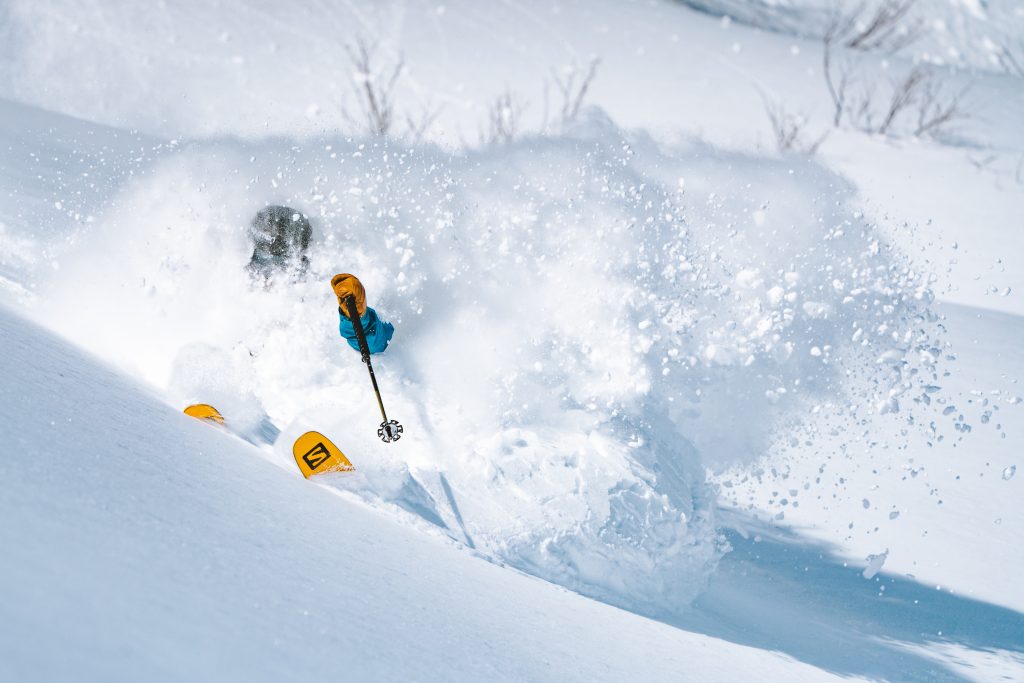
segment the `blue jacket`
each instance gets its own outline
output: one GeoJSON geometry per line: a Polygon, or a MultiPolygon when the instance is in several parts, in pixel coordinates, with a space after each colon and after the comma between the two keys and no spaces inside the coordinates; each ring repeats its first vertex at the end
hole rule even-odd
{"type": "MultiPolygon", "coordinates": [[[[380,320],[374,309],[368,307],[366,311],[360,319],[364,330],[370,353],[379,353],[385,350],[394,333],[394,327],[391,323],[380,320]]],[[[352,322],[339,309],[340,323],[339,328],[340,334],[354,350],[359,351],[358,339],[352,322]]]]}

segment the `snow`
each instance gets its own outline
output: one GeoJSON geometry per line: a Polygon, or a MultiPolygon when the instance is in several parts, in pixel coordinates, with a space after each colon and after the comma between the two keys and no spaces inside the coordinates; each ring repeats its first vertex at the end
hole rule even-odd
{"type": "Polygon", "coordinates": [[[639,676],[647,680],[673,680],[692,675],[705,680],[732,680],[755,668],[779,677],[797,675],[803,680],[836,680],[833,676],[780,655],[681,630],[609,607],[484,561],[434,537],[419,533],[269,463],[250,447],[167,406],[150,391],[4,309],[0,311],[0,373],[5,377],[0,404],[0,471],[3,481],[0,536],[5,552],[0,581],[12,591],[0,605],[0,676],[7,680],[216,679],[220,680],[345,679],[378,680],[591,680],[639,676]]]}
{"type": "Polygon", "coordinates": [[[453,3],[353,3],[315,10],[261,2],[82,5],[17,1],[0,8],[0,297],[17,311],[3,313],[4,409],[6,547],[19,549],[3,580],[27,587],[3,615],[0,646],[17,677],[253,677],[469,678],[737,680],[755,671],[773,679],[961,680],[1024,676],[1020,543],[1021,321],[1022,110],[1024,87],[990,63],[991,47],[1019,37],[1021,15],[1004,3],[943,3],[916,53],[866,57],[865,74],[881,79],[942,50],[952,83],[972,83],[979,113],[950,135],[928,140],[833,130],[813,160],[775,153],[762,110],[767,95],[804,114],[812,132],[828,130],[831,114],[820,78],[819,1],[453,3]],[[345,43],[361,36],[378,40],[382,60],[406,59],[401,106],[440,105],[438,121],[425,140],[365,138],[340,116],[352,104],[345,43]],[[398,329],[391,348],[374,363],[389,414],[406,425],[402,441],[383,447],[365,369],[337,337],[330,275],[358,272],[373,304],[398,329]],[[285,203],[307,213],[315,229],[309,276],[254,287],[246,274],[248,220],[267,203],[285,203]],[[289,444],[308,428],[327,432],[358,465],[358,475],[298,480],[289,444]],[[601,65],[579,119],[563,127],[541,106],[556,74],[576,74],[595,56],[601,65]],[[522,134],[508,144],[478,144],[474,134],[502,87],[528,103],[522,134]],[[39,474],[8,464],[44,438],[77,456],[39,474]],[[218,405],[241,440],[180,417],[180,407],[197,400],[218,405]],[[55,623],[70,647],[67,660],[42,662],[23,646],[55,623]],[[352,592],[310,591],[304,578],[328,567],[352,592]],[[317,633],[339,658],[306,657],[304,633],[317,633]],[[137,643],[121,661],[114,655],[129,632],[137,643]]]}
{"type": "Polygon", "coordinates": [[[888,556],[888,550],[876,555],[868,555],[867,560],[867,565],[862,573],[863,578],[870,580],[876,576],[883,567],[888,556]]]}
{"type": "MultiPolygon", "coordinates": [[[[848,385],[851,416],[864,420],[882,400],[900,412],[894,394],[922,392],[942,365],[925,352],[944,344],[921,279],[856,216],[848,184],[817,165],[711,152],[698,145],[667,149],[619,130],[597,110],[564,136],[454,157],[436,151],[326,138],[301,146],[277,143],[199,142],[156,163],[115,199],[89,239],[61,255],[62,267],[40,281],[41,318],[62,333],[169,391],[176,402],[213,401],[249,435],[264,429],[262,411],[289,436],[295,420],[314,421],[327,433],[339,433],[356,453],[373,450],[376,416],[365,409],[367,377],[339,353],[328,281],[340,262],[361,275],[381,312],[399,328],[394,350],[378,370],[393,415],[403,416],[408,435],[381,464],[406,482],[406,468],[420,481],[431,520],[454,516],[438,483],[442,474],[453,491],[466,532],[480,552],[542,577],[643,613],[678,612],[697,595],[722,551],[702,467],[749,460],[766,448],[777,420],[848,385]],[[319,232],[309,280],[253,289],[244,268],[249,252],[241,225],[264,197],[305,205],[319,232]],[[325,189],[359,181],[364,192],[343,200],[325,189]],[[860,367],[864,376],[849,382],[833,368],[860,367]],[[693,176],[684,193],[661,179],[693,176]],[[119,268],[96,272],[95,263],[114,258],[119,268]],[[851,342],[850,329],[872,330],[866,339],[851,342]],[[90,325],[97,316],[132,325],[90,325]],[[470,341],[452,353],[452,332],[470,341]],[[743,426],[728,419],[744,404],[743,426]],[[811,355],[814,346],[828,346],[828,357],[811,355]]],[[[939,418],[936,408],[901,409],[921,421],[939,418]]],[[[406,485],[383,483],[382,499],[406,485]]]]}
{"type": "MultiPolygon", "coordinates": [[[[927,0],[916,3],[909,15],[922,36],[908,50],[915,58],[930,62],[984,70],[1001,71],[1005,68],[999,57],[1003,49],[1017,47],[1024,20],[1024,11],[1015,0],[927,0]]],[[[685,4],[710,14],[788,35],[820,37],[835,4],[829,0],[679,0],[685,4]]],[[[863,4],[866,9],[861,24],[866,23],[872,10],[882,4],[881,0],[872,0],[863,4]]],[[[845,3],[840,6],[849,11],[862,3],[845,3]]]]}
{"type": "MultiPolygon", "coordinates": [[[[942,386],[963,407],[950,416],[964,415],[964,423],[975,427],[970,433],[954,430],[949,438],[892,442],[868,449],[863,441],[840,441],[821,428],[799,436],[804,448],[788,448],[788,455],[772,460],[773,471],[750,476],[749,471],[730,474],[732,486],[723,493],[742,507],[764,500],[764,493],[786,488],[800,488],[800,506],[785,506],[786,520],[823,541],[842,539],[844,558],[863,567],[862,558],[889,550],[885,570],[1017,609],[1024,609],[1024,593],[1013,572],[993,571],[993,567],[1011,567],[1024,560],[1015,539],[1019,516],[1017,479],[1005,480],[1003,472],[1019,461],[1020,448],[1014,435],[1022,417],[999,386],[1018,386],[1002,378],[1021,376],[1021,360],[1016,346],[1024,331],[1019,317],[946,305],[939,307],[958,356],[942,386]],[[992,415],[988,422],[981,422],[987,411],[992,415]]],[[[778,500],[769,501],[766,512],[782,510],[778,500]]]]}

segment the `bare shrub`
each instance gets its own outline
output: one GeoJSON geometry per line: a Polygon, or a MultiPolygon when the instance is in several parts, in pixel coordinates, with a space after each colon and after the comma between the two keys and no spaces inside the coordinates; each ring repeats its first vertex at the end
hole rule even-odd
{"type": "Polygon", "coordinates": [[[600,59],[595,57],[589,63],[587,67],[583,69],[575,65],[567,69],[562,74],[554,73],[553,80],[556,88],[561,96],[560,119],[563,124],[574,121],[577,117],[588,92],[595,78],[600,59]]]}
{"type": "Polygon", "coordinates": [[[510,143],[519,133],[521,128],[522,116],[528,105],[522,101],[507,87],[491,104],[488,111],[488,122],[486,131],[481,131],[481,143],[491,145],[510,143]]]}
{"type": "MultiPolygon", "coordinates": [[[[913,44],[922,34],[921,20],[913,15],[917,0],[884,0],[871,8],[867,0],[861,0],[857,4],[850,6],[838,1],[833,5],[822,37],[823,57],[823,75],[833,106],[833,125],[839,127],[845,117],[854,127],[869,132],[893,136],[900,129],[918,136],[938,134],[953,123],[969,117],[965,101],[967,90],[951,93],[935,72],[917,64],[900,77],[890,81],[888,90],[880,94],[871,82],[859,77],[859,58],[851,55],[871,51],[897,52],[913,44]],[[913,116],[917,119],[913,124],[897,126],[913,116]]],[[[1017,64],[1011,54],[1006,61],[1008,70],[1017,64]]]]}
{"type": "Polygon", "coordinates": [[[893,53],[900,51],[918,40],[922,33],[922,22],[911,14],[918,0],[885,0],[875,6],[873,11],[869,11],[868,1],[862,0],[845,12],[841,3],[834,5],[834,17],[840,28],[844,46],[851,49],[863,51],[882,51],[893,53]]]}
{"type": "Polygon", "coordinates": [[[856,129],[868,132],[873,132],[877,130],[877,125],[875,121],[877,108],[876,102],[877,92],[872,82],[868,81],[860,84],[859,88],[851,93],[848,105],[845,112],[850,123],[856,129]]]}
{"type": "Polygon", "coordinates": [[[816,138],[808,138],[807,128],[808,118],[802,114],[793,114],[787,111],[782,104],[762,95],[763,103],[779,152],[786,154],[799,154],[813,157],[830,132],[828,131],[816,138]]]}
{"type": "Polygon", "coordinates": [[[970,117],[966,99],[969,92],[969,85],[956,92],[949,93],[944,84],[936,78],[934,74],[929,74],[920,89],[920,96],[917,113],[917,125],[913,136],[931,135],[943,132],[952,124],[970,117]]]}
{"type": "Polygon", "coordinates": [[[1018,56],[1009,46],[1004,46],[1000,48],[998,55],[999,64],[1006,73],[1019,77],[1024,77],[1024,49],[1022,49],[1022,55],[1018,56]]]}
{"type": "Polygon", "coordinates": [[[893,81],[889,101],[882,120],[875,132],[883,134],[888,134],[899,116],[918,102],[921,96],[921,92],[929,76],[927,71],[922,66],[914,66],[903,78],[893,81]]]}
{"type": "Polygon", "coordinates": [[[850,88],[854,78],[854,67],[850,60],[844,60],[838,65],[834,64],[834,36],[826,34],[823,44],[823,73],[828,91],[833,103],[833,126],[838,127],[841,123],[843,115],[847,109],[850,96],[850,88]]]}
{"type": "Polygon", "coordinates": [[[394,121],[396,86],[404,68],[404,58],[399,56],[386,68],[378,68],[375,64],[377,45],[369,43],[363,38],[358,38],[354,45],[346,45],[346,52],[355,71],[353,78],[353,86],[357,102],[361,111],[362,121],[358,120],[345,110],[344,114],[351,122],[362,126],[370,134],[383,136],[389,133],[394,121]]]}
{"type": "MultiPolygon", "coordinates": [[[[400,54],[390,59],[378,59],[378,45],[360,37],[354,43],[345,46],[353,70],[353,91],[359,110],[359,114],[353,114],[346,108],[342,108],[342,115],[349,123],[371,135],[386,136],[393,133],[398,114],[397,103],[401,80],[405,70],[404,57],[400,54]]],[[[416,111],[406,111],[401,115],[406,127],[405,133],[418,142],[437,119],[440,109],[426,105],[420,105],[416,111]]]]}
{"type": "Polygon", "coordinates": [[[968,119],[970,115],[967,99],[968,87],[955,91],[936,72],[917,64],[902,76],[889,81],[888,90],[880,92],[866,84],[858,91],[854,91],[849,97],[845,111],[848,119],[854,127],[865,132],[893,136],[899,134],[909,134],[915,137],[939,134],[948,130],[952,124],[968,119]]]}
{"type": "MultiPolygon", "coordinates": [[[[600,60],[595,57],[584,67],[573,65],[553,71],[550,79],[545,79],[542,95],[542,108],[539,129],[543,135],[551,131],[552,117],[557,125],[565,125],[577,119],[596,76],[600,60]],[[552,84],[557,97],[556,110],[552,115],[552,84]]],[[[490,145],[508,143],[521,134],[523,127],[523,116],[528,107],[527,102],[507,88],[489,104],[486,123],[479,128],[479,143],[490,145]]]]}
{"type": "Polygon", "coordinates": [[[851,102],[856,99],[856,103],[852,105],[858,111],[861,119],[871,114],[866,109],[870,108],[871,95],[862,94],[856,98],[850,93],[856,79],[856,63],[851,58],[837,59],[837,52],[841,50],[898,52],[916,41],[921,35],[921,22],[910,15],[918,0],[885,0],[870,11],[866,0],[862,0],[851,7],[842,2],[835,2],[831,8],[822,38],[823,50],[823,73],[828,91],[833,103],[833,125],[838,127],[841,123],[844,113],[850,114],[851,102]]]}

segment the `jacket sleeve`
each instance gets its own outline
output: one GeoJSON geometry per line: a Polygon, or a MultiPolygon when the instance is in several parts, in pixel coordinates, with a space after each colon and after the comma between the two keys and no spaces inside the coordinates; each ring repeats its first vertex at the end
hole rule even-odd
{"type": "MultiPolygon", "coordinates": [[[[391,323],[380,320],[374,309],[368,307],[360,320],[364,330],[370,353],[379,353],[385,350],[394,333],[394,328],[391,323]]],[[[338,310],[340,321],[339,328],[340,334],[354,350],[359,350],[358,339],[352,322],[338,310]]]]}

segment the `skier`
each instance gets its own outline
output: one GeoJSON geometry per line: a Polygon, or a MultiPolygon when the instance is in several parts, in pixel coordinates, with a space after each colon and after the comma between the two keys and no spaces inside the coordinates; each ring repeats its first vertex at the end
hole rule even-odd
{"type": "Polygon", "coordinates": [[[340,334],[354,350],[360,351],[358,339],[353,323],[349,318],[346,300],[349,296],[354,298],[370,354],[379,353],[385,350],[394,333],[394,327],[391,323],[380,320],[376,312],[366,305],[366,296],[364,287],[354,275],[343,273],[334,276],[331,281],[332,288],[338,299],[340,320],[339,328],[340,334]]]}
{"type": "Polygon", "coordinates": [[[253,277],[261,277],[265,282],[269,282],[275,273],[291,270],[299,274],[305,274],[309,264],[306,254],[312,235],[312,228],[307,216],[290,207],[279,205],[270,205],[259,211],[251,223],[249,233],[254,245],[254,250],[247,268],[253,277]]]}

